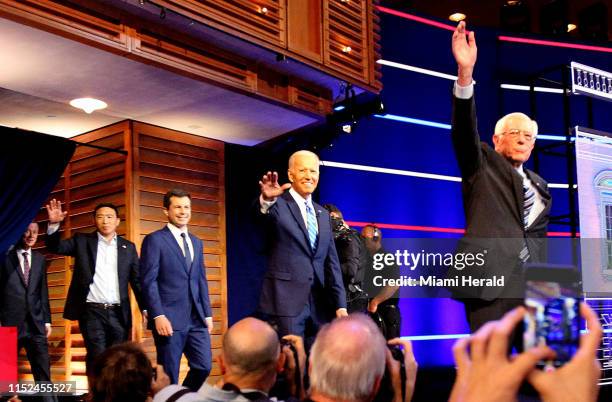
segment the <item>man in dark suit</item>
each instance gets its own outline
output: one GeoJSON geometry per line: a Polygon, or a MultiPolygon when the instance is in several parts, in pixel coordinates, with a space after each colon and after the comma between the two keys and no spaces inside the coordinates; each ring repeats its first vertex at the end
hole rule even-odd
{"type": "MultiPolygon", "coordinates": [[[[39,228],[37,223],[31,223],[17,245],[8,252],[5,258],[0,261],[0,326],[13,326],[18,328],[18,350],[25,348],[33,376],[35,381],[50,381],[50,362],[48,350],[48,338],[51,334],[51,319],[47,283],[46,264],[44,256],[32,249],[37,240],[39,228]]],[[[49,397],[44,400],[56,400],[49,397]]]]}
{"type": "Polygon", "coordinates": [[[477,52],[474,32],[470,32],[466,39],[465,22],[460,22],[453,35],[452,44],[453,54],[458,65],[458,78],[455,84],[453,100],[452,139],[462,178],[462,187],[466,224],[466,232],[459,249],[464,252],[485,252],[485,266],[461,271],[460,275],[480,276],[485,279],[496,277],[504,279],[504,287],[490,286],[455,289],[455,296],[463,299],[471,332],[475,331],[487,321],[501,318],[504,313],[523,303],[524,291],[524,279],[523,266],[525,262],[542,260],[545,253],[545,240],[551,204],[551,197],[545,181],[535,173],[523,167],[533,150],[537,133],[537,123],[522,113],[512,113],[503,117],[497,122],[493,137],[494,149],[480,140],[477,128],[472,75],[476,60],[477,52]]]}
{"type": "Polygon", "coordinates": [[[277,172],[267,172],[259,183],[261,192],[256,208],[258,217],[265,228],[270,246],[268,257],[268,268],[264,277],[260,298],[259,309],[282,336],[289,334],[295,334],[308,338],[315,335],[320,325],[336,317],[347,315],[346,300],[341,271],[332,232],[330,215],[325,209],[313,202],[311,196],[317,186],[319,178],[319,159],[316,154],[308,151],[298,151],[289,158],[288,175],[290,182],[280,186],[277,172]]]}
{"type": "Polygon", "coordinates": [[[181,355],[185,353],[190,369],[183,383],[187,387],[197,391],[210,373],[211,362],[210,334],[213,329],[213,322],[204,262],[202,241],[188,231],[187,225],[191,218],[191,196],[187,192],[180,190],[169,190],[164,197],[163,204],[168,223],[165,227],[146,236],[142,244],[141,271],[141,280],[144,299],[147,306],[157,352],[157,362],[163,366],[174,385],[178,382],[181,355]]]}
{"type": "Polygon", "coordinates": [[[96,206],[93,214],[97,231],[90,233],[77,233],[69,239],[60,240],[59,226],[67,214],[61,207],[61,202],[54,199],[46,206],[49,219],[49,225],[46,241],[48,249],[55,254],[67,255],[75,258],[73,274],[64,309],[64,318],[78,321],[87,352],[87,364],[88,370],[92,360],[110,346],[127,341],[130,334],[132,318],[128,290],[129,282],[142,311],[143,307],[140,288],[138,255],[134,243],[117,236],[116,230],[120,222],[117,206],[109,203],[103,203],[96,206]]]}

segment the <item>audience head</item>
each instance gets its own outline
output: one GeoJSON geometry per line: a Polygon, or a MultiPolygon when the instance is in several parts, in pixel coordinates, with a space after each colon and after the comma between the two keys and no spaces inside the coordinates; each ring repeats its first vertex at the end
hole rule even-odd
{"type": "Polygon", "coordinates": [[[277,373],[282,369],[284,362],[284,355],[280,353],[280,343],[277,334],[270,325],[260,320],[250,317],[239,321],[230,327],[223,338],[223,349],[219,361],[224,380],[231,382],[241,388],[245,387],[244,382],[250,382],[252,386],[258,385],[262,391],[268,391],[274,383],[277,373]]]}
{"type": "Polygon", "coordinates": [[[330,214],[331,218],[337,218],[341,220],[343,220],[343,216],[341,211],[340,211],[338,207],[333,204],[328,203],[323,206],[330,214]]]}
{"type": "Polygon", "coordinates": [[[329,399],[347,401],[371,401],[376,394],[385,370],[387,349],[385,340],[377,327],[370,318],[362,314],[353,314],[347,317],[342,317],[323,327],[318,334],[311,350],[310,361],[310,367],[311,396],[320,395],[329,399]]]}
{"type": "Polygon", "coordinates": [[[152,385],[153,371],[150,361],[141,348],[135,344],[128,342],[116,345],[107,349],[95,359],[88,375],[90,392],[92,402],[110,402],[117,401],[144,402],[147,398],[152,385]]]}

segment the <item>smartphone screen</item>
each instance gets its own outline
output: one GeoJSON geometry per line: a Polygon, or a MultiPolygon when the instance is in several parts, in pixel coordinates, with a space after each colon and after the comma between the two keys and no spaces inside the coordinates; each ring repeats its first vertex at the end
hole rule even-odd
{"type": "Polygon", "coordinates": [[[539,368],[554,367],[559,367],[570,360],[578,349],[582,322],[579,312],[579,302],[577,284],[572,281],[555,281],[555,275],[549,276],[546,281],[542,275],[532,275],[530,280],[528,275],[525,304],[527,311],[524,320],[523,345],[525,350],[539,346],[547,346],[555,352],[555,358],[548,361],[542,361],[538,363],[539,368]]]}

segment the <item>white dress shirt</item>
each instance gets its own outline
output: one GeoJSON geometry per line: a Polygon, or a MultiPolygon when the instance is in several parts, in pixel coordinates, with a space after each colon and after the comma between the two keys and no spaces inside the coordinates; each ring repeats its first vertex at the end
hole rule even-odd
{"type": "Polygon", "coordinates": [[[118,271],[117,234],[113,235],[112,239],[108,242],[98,231],[97,236],[97,250],[94,277],[86,301],[94,303],[99,303],[120,304],[118,271]]]}
{"type": "Polygon", "coordinates": [[[186,255],[184,248],[183,237],[180,235],[184,232],[187,243],[191,257],[192,262],[195,258],[194,257],[193,245],[186,226],[182,229],[168,222],[167,227],[171,232],[178,244],[184,256],[186,255]]]}

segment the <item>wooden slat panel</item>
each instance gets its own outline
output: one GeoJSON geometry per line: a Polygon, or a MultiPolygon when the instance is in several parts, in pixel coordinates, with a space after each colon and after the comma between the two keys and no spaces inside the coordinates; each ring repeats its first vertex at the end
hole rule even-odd
{"type": "Polygon", "coordinates": [[[215,162],[219,163],[219,152],[215,150],[174,141],[170,141],[162,138],[152,136],[145,134],[141,134],[139,138],[139,143],[140,149],[146,149],[163,151],[180,155],[189,156],[203,160],[215,162]]]}
{"type": "Polygon", "coordinates": [[[157,178],[158,179],[175,181],[178,184],[193,184],[212,187],[218,185],[218,175],[213,174],[196,172],[182,169],[172,169],[162,165],[140,162],[140,173],[141,177],[157,178]]]}
{"type": "Polygon", "coordinates": [[[218,162],[202,160],[198,158],[180,155],[163,151],[151,150],[142,148],[140,151],[140,162],[162,165],[172,169],[176,168],[199,172],[208,173],[216,175],[219,173],[219,166],[218,162]]]}

